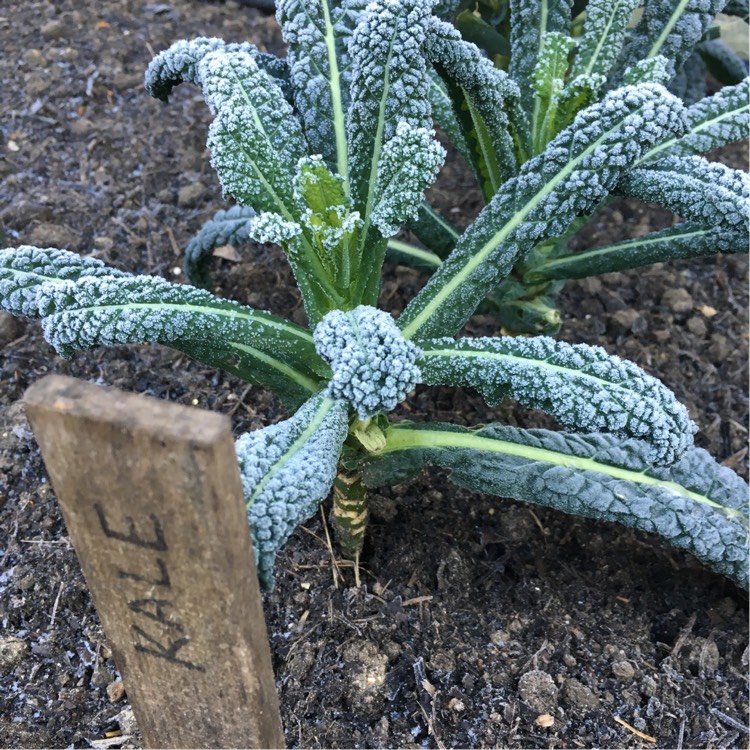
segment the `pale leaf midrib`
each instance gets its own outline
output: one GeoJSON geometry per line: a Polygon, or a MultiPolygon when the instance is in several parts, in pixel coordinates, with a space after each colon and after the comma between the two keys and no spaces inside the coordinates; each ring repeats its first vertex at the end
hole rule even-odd
{"type": "MultiPolygon", "coordinates": [[[[608,130],[568,163],[536,193],[526,202],[521,210],[516,212],[497,233],[476,252],[472,254],[462,268],[442,286],[418,314],[402,331],[405,338],[411,338],[447,297],[449,297],[486,258],[496,248],[525,220],[529,213],[578,167],[581,161],[596,150],[603,142],[620,128],[623,120],[618,120],[615,126],[608,130]]],[[[635,113],[627,112],[623,119],[635,113]]]]}
{"type": "Polygon", "coordinates": [[[681,17],[689,0],[680,0],[677,5],[672,15],[660,34],[654,42],[645,59],[650,59],[659,54],[661,49],[669,35],[681,17]]]}
{"type": "Polygon", "coordinates": [[[711,229],[708,228],[672,235],[648,239],[648,236],[634,239],[613,245],[594,248],[585,252],[577,253],[550,260],[533,269],[536,272],[542,273],[549,270],[586,260],[601,255],[606,255],[607,253],[659,244],[663,242],[678,240],[689,239],[707,234],[711,229]]]}
{"type": "Polygon", "coordinates": [[[694,125],[691,125],[689,132],[682,136],[669,138],[652,149],[635,163],[637,165],[647,161],[658,153],[677,144],[681,141],[689,138],[695,135],[700,135],[702,131],[712,126],[720,123],[724,120],[750,111],[750,103],[737,109],[728,110],[711,119],[702,121],[694,125]]]}
{"type": "Polygon", "coordinates": [[[634,483],[660,487],[679,495],[720,510],[730,516],[738,517],[742,514],[734,508],[722,506],[704,495],[690,490],[675,482],[652,477],[644,472],[639,472],[599,462],[593,459],[557,452],[549,449],[533,447],[499,439],[480,436],[469,433],[440,430],[417,429],[395,425],[388,430],[386,447],[378,455],[416,448],[459,448],[493,452],[584,471],[591,471],[634,483]]]}
{"type": "Polygon", "coordinates": [[[189,312],[207,315],[215,315],[232,319],[246,320],[255,324],[279,330],[302,340],[307,344],[314,345],[312,336],[309,332],[302,330],[297,331],[285,323],[258,317],[253,313],[210,307],[185,303],[155,302],[130,302],[132,303],[112,304],[82,305],[60,310],[60,313],[69,312],[73,313],[86,312],[93,312],[106,310],[145,309],[160,309],[189,312]]]}
{"type": "Polygon", "coordinates": [[[313,417],[300,434],[269,469],[258,484],[246,502],[246,508],[250,508],[268,483],[297,453],[314,433],[323,421],[334,404],[333,399],[323,398],[317,408],[313,417]]]}
{"type": "Polygon", "coordinates": [[[436,357],[484,359],[513,362],[524,366],[545,368],[555,372],[567,374],[573,377],[579,377],[588,379],[595,383],[608,388],[614,388],[627,389],[627,383],[615,383],[575,369],[553,364],[548,361],[497,352],[489,352],[457,348],[447,348],[430,349],[429,346],[421,345],[423,357],[436,357]]]}

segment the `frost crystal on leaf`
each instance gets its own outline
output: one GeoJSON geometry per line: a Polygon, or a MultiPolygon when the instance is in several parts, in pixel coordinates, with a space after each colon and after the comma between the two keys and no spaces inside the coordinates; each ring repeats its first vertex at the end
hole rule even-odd
{"type": "Polygon", "coordinates": [[[392,411],[420,381],[421,373],[415,362],[419,354],[418,347],[404,339],[391,316],[370,306],[360,306],[350,312],[335,310],[327,314],[314,330],[314,338],[317,351],[331,366],[333,374],[328,391],[331,397],[348,401],[363,420],[383,411],[392,411]]]}
{"type": "Polygon", "coordinates": [[[346,404],[317,395],[304,404],[292,418],[276,424],[244,435],[235,443],[246,500],[259,578],[266,590],[273,587],[273,564],[277,552],[301,522],[310,517],[328,494],[335,478],[340,450],[347,433],[348,417],[346,404]]]}
{"type": "Polygon", "coordinates": [[[623,76],[623,81],[625,85],[637,85],[643,83],[655,83],[663,85],[667,85],[672,76],[669,60],[661,55],[636,62],[635,64],[625,69],[623,76]]]}
{"type": "Polygon", "coordinates": [[[431,128],[432,122],[428,96],[429,82],[421,47],[425,40],[425,30],[432,4],[432,0],[374,0],[362,15],[349,43],[352,65],[349,108],[347,122],[351,184],[354,206],[367,221],[367,211],[382,145],[393,136],[400,121],[404,121],[415,127],[431,128]]]}
{"type": "Polygon", "coordinates": [[[252,43],[227,44],[223,39],[200,37],[191,41],[181,40],[160,53],[149,64],[145,77],[146,90],[154,97],[167,102],[173,88],[184,82],[201,85],[199,65],[205,56],[214,51],[241,52],[251,56],[261,68],[274,78],[277,84],[287,93],[289,71],[286,62],[270,54],[259,52],[252,43]]]}
{"type": "Polygon", "coordinates": [[[625,175],[618,187],[624,194],[659,203],[667,207],[685,219],[702,223],[709,226],[720,226],[729,231],[747,233],[749,228],[750,190],[750,177],[747,173],[729,168],[722,164],[708,161],[700,156],[667,156],[634,169],[625,175]]]}
{"type": "Polygon", "coordinates": [[[272,243],[284,246],[291,239],[301,234],[301,227],[295,222],[286,221],[279,214],[271,212],[263,212],[249,222],[248,229],[249,236],[256,241],[262,243],[272,243]]]}
{"type": "Polygon", "coordinates": [[[623,437],[637,437],[650,442],[652,461],[669,464],[691,446],[695,426],[690,420],[686,409],[663,384],[631,362],[609,355],[601,347],[569,344],[540,336],[530,338],[488,338],[438,339],[420,343],[424,354],[420,361],[424,383],[473,387],[492,405],[508,395],[526,406],[551,413],[566,427],[579,431],[608,431],[623,437]]]}
{"type": "Polygon", "coordinates": [[[404,122],[400,122],[392,138],[385,143],[380,156],[372,220],[384,237],[389,237],[396,233],[407,219],[416,218],[423,198],[424,190],[433,183],[444,160],[446,151],[435,139],[433,129],[415,128],[404,122]]]}
{"type": "Polygon", "coordinates": [[[106,266],[100,259],[86,258],[69,251],[52,248],[42,249],[26,245],[15,248],[0,249],[0,307],[15,315],[24,315],[30,317],[37,317],[41,315],[38,304],[38,289],[45,284],[59,284],[69,281],[75,281],[84,277],[127,277],[131,274],[106,266]]]}

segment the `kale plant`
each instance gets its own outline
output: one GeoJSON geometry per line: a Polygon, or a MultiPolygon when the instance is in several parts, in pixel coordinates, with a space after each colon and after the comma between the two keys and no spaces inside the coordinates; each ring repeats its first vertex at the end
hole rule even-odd
{"type": "MultiPolygon", "coordinates": [[[[239,205],[219,216],[189,251],[188,264],[200,277],[213,242],[246,237],[282,246],[301,292],[309,327],[218,297],[203,289],[115,270],[96,260],[63,250],[24,246],[0,251],[0,305],[15,314],[41,318],[45,336],[61,355],[103,344],[158,341],[277,393],[294,412],[290,419],[239,437],[237,448],[260,579],[271,587],[275,554],[299,524],[312,515],[333,488],[334,514],[345,550],[358,560],[366,521],[368,488],[403,480],[429,464],[448,468],[453,481],[474,489],[625,524],[660,534],[743,586],[747,584],[747,487],[738,476],[692,445],[694,425],[668,388],[639,368],[596,347],[563,343],[547,337],[455,337],[480,304],[544,238],[559,237],[624,181],[646,185],[658,169],[634,166],[690,130],[690,111],[660,84],[649,80],[617,87],[587,106],[517,171],[509,159],[507,179],[398,320],[377,307],[381,272],[390,237],[422,211],[424,190],[434,181],[445,155],[433,132],[430,65],[436,49],[470,49],[432,14],[432,0],[377,0],[365,6],[360,0],[280,0],[277,13],[289,50],[285,61],[258,51],[252,44],[226,44],[217,38],[178,42],[153,60],[145,77],[149,93],[165,101],[182,81],[199,85],[214,117],[207,136],[211,157],[224,189],[239,205]],[[567,431],[525,430],[495,424],[468,429],[451,424],[390,421],[388,415],[419,384],[474,387],[491,405],[509,397],[555,416],[567,431]]],[[[495,73],[474,50],[459,66],[493,104],[501,95],[479,82],[500,80],[508,93],[516,85],[495,73]]],[[[659,169],[674,173],[679,167],[662,156],[659,169]]]]}
{"type": "MultiPolygon", "coordinates": [[[[629,171],[560,231],[548,229],[515,262],[511,273],[504,276],[483,303],[508,331],[556,333],[561,321],[554,299],[566,280],[659,262],[719,253],[747,252],[749,180],[746,174],[707,162],[700,154],[747,136],[749,115],[747,63],[722,43],[712,22],[718,11],[747,16],[747,3],[722,0],[578,0],[445,0],[441,9],[457,26],[432,18],[424,53],[430,64],[431,100],[436,119],[472,169],[486,204],[499,194],[516,201],[513,181],[523,166],[542,154],[561,131],[569,127],[578,113],[625,84],[661,83],[669,87],[688,106],[686,129],[643,149],[629,171]],[[576,253],[569,250],[569,240],[591,217],[618,194],[661,204],[682,218],[679,224],[644,236],[576,253]],[[715,95],[704,98],[706,67],[728,84],[715,95]],[[638,23],[629,28],[638,6],[644,6],[638,23]],[[466,39],[475,40],[495,63],[466,39]]],[[[425,204],[410,227],[424,248],[400,240],[392,243],[392,258],[434,270],[461,240],[459,232],[425,204]]]]}

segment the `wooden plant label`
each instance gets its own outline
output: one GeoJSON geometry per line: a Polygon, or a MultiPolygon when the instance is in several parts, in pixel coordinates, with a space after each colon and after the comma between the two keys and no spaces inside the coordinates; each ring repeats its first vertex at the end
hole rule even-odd
{"type": "Polygon", "coordinates": [[[38,441],[70,535],[147,747],[173,748],[283,747],[284,743],[265,624],[229,419],[225,416],[92,385],[68,377],[49,376],[28,388],[25,397],[28,416],[38,441]]]}

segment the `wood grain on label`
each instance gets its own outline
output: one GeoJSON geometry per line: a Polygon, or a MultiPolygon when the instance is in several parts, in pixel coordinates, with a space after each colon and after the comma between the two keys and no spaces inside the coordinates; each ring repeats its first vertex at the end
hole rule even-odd
{"type": "Polygon", "coordinates": [[[25,396],[28,416],[38,441],[71,538],[147,747],[283,747],[284,743],[265,624],[229,419],[225,416],[89,384],[68,377],[48,376],[28,389],[25,396]]]}

